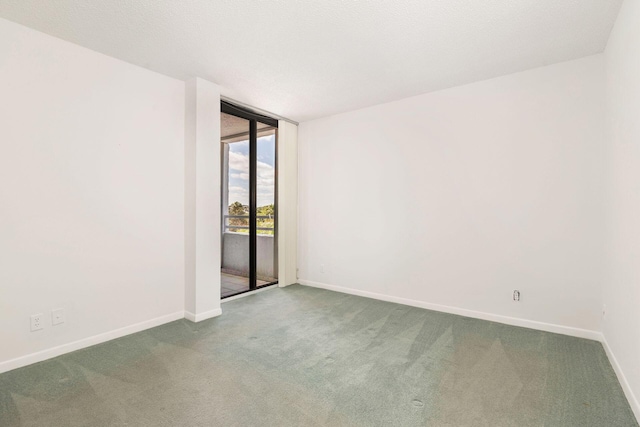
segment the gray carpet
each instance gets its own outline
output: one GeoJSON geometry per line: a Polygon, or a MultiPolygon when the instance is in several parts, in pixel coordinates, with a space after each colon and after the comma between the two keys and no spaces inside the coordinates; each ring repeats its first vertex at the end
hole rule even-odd
{"type": "Polygon", "coordinates": [[[223,304],[223,316],[196,324],[182,320],[0,375],[0,426],[9,426],[481,426],[638,426],[601,345],[597,342],[494,323],[296,285],[283,289],[270,290],[223,304]]]}

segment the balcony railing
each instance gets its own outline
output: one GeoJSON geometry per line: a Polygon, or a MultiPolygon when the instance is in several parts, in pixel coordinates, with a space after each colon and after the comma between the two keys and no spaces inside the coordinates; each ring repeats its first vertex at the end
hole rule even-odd
{"type": "MultiPolygon", "coordinates": [[[[230,274],[248,277],[249,273],[249,225],[241,225],[229,224],[229,220],[242,219],[248,224],[249,215],[223,215],[222,254],[222,271],[230,274]]],[[[270,282],[275,280],[277,268],[277,259],[275,255],[275,223],[273,215],[260,215],[255,218],[259,221],[270,220],[274,221],[267,224],[268,226],[257,227],[256,251],[257,259],[257,275],[259,280],[270,282]]]]}
{"type": "MultiPolygon", "coordinates": [[[[247,225],[237,225],[229,224],[229,219],[243,219],[250,220],[248,215],[223,215],[224,223],[224,228],[223,232],[230,232],[231,229],[238,230],[247,230],[246,233],[248,235],[250,227],[247,225]]],[[[268,234],[266,233],[258,233],[261,231],[274,231],[274,226],[270,227],[257,227],[258,234],[268,234]]],[[[258,221],[262,219],[270,219],[274,220],[274,216],[269,215],[267,216],[255,216],[258,221]]]]}

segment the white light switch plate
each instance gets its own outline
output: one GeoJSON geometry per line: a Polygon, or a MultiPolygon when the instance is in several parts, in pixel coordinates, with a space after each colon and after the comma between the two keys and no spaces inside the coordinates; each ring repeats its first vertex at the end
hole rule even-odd
{"type": "Polygon", "coordinates": [[[53,326],[61,324],[65,322],[64,309],[54,309],[56,310],[52,310],[52,322],[53,326]]]}

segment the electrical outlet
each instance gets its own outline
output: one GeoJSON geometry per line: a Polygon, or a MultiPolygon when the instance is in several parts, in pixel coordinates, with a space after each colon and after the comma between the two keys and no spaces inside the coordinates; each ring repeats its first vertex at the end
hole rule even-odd
{"type": "Polygon", "coordinates": [[[606,319],[606,315],[607,313],[606,308],[606,304],[603,304],[602,313],[602,318],[605,319],[606,319]]]}
{"type": "Polygon", "coordinates": [[[44,325],[43,324],[43,314],[35,314],[31,316],[31,332],[43,329],[44,325]]]}
{"type": "Polygon", "coordinates": [[[65,321],[64,309],[61,308],[59,309],[52,310],[52,323],[54,326],[57,325],[64,323],[65,321]]]}
{"type": "Polygon", "coordinates": [[[513,293],[513,300],[517,302],[518,301],[520,301],[520,291],[516,290],[514,290],[513,293]]]}

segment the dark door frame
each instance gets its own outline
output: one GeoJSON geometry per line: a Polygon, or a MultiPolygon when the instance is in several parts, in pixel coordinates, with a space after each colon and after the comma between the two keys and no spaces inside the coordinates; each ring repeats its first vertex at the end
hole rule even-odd
{"type": "MultiPolygon", "coordinates": [[[[244,292],[247,292],[258,289],[257,282],[257,137],[258,133],[257,126],[258,122],[269,125],[277,130],[278,126],[278,120],[255,113],[249,110],[235,105],[226,101],[221,101],[221,112],[248,120],[250,125],[249,132],[249,273],[249,290],[244,292]]],[[[276,220],[274,224],[274,242],[277,241],[277,225],[277,198],[274,198],[274,211],[276,220]]],[[[276,147],[275,172],[277,176],[277,149],[276,147]]],[[[278,282],[276,281],[259,287],[269,286],[278,282]]],[[[276,188],[274,194],[277,194],[277,179],[275,182],[276,188]]],[[[239,292],[233,296],[243,293],[239,292]]],[[[274,257],[276,256],[274,249],[274,257]]]]}

